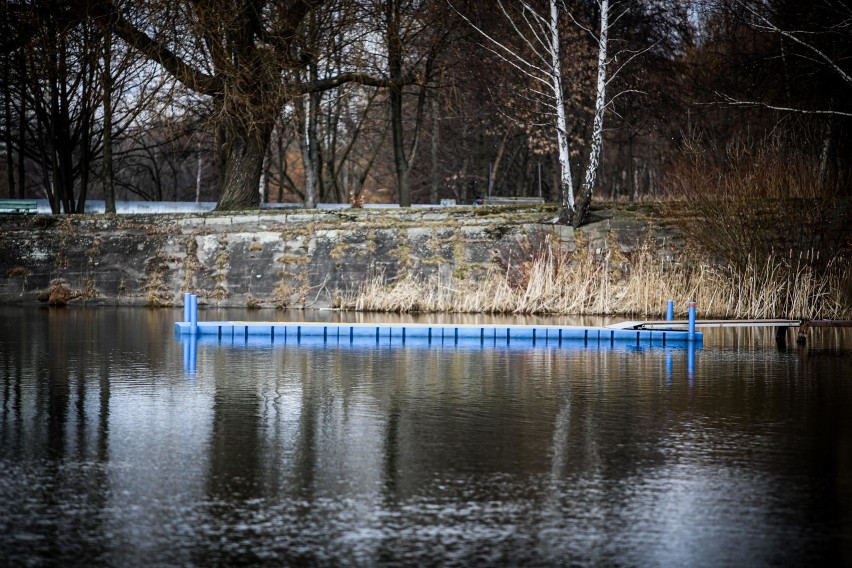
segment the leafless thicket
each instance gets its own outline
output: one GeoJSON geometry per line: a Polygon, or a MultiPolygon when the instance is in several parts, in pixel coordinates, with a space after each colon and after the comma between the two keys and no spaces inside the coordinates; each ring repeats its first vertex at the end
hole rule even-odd
{"type": "MultiPolygon", "coordinates": [[[[221,209],[251,207],[262,201],[294,201],[310,206],[327,201],[433,202],[449,197],[468,203],[479,195],[535,196],[562,203],[561,222],[584,223],[590,199],[647,199],[680,195],[684,171],[698,149],[715,168],[739,141],[759,156],[775,149],[817,165],[820,176],[808,192],[849,195],[850,37],[850,12],[844,4],[822,0],[804,10],[794,0],[715,0],[699,3],[645,3],[632,0],[502,0],[493,4],[460,0],[189,1],[79,0],[72,2],[10,0],[1,7],[0,193],[7,197],[49,197],[56,212],[81,212],[87,199],[216,200],[221,209]]],[[[701,191],[715,191],[714,177],[707,175],[701,191]]]]}

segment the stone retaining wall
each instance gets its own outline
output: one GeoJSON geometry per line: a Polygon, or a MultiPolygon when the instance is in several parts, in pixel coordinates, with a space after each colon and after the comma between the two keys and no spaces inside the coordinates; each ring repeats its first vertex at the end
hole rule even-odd
{"type": "Polygon", "coordinates": [[[201,302],[240,307],[319,307],[332,305],[337,295],[382,272],[389,281],[409,272],[423,277],[438,274],[444,277],[477,278],[496,265],[521,259],[547,234],[560,241],[565,248],[574,249],[579,241],[600,257],[617,248],[620,263],[628,261],[630,253],[646,243],[651,242],[660,256],[672,260],[684,244],[677,231],[641,211],[596,211],[599,220],[575,231],[545,222],[556,215],[553,206],[526,207],[468,207],[417,209],[286,210],[231,214],[41,216],[0,218],[0,303],[47,301],[52,286],[56,299],[107,304],[166,305],[179,304],[185,291],[197,293],[201,302]]]}

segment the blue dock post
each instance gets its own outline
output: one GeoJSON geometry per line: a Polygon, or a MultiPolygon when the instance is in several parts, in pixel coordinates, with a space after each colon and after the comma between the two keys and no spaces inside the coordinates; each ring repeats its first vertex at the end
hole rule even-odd
{"type": "Polygon", "coordinates": [[[183,322],[189,323],[190,319],[191,307],[191,294],[187,292],[184,295],[184,311],[183,322]]]}
{"type": "Polygon", "coordinates": [[[191,293],[190,298],[190,316],[189,320],[190,326],[190,333],[194,335],[197,333],[198,325],[197,327],[198,317],[197,295],[191,293]]]}
{"type": "Polygon", "coordinates": [[[666,321],[673,321],[674,319],[674,300],[670,299],[667,301],[666,316],[666,321]]]}
{"type": "Polygon", "coordinates": [[[696,337],[696,301],[690,301],[688,311],[688,341],[691,342],[695,341],[696,337]]]}

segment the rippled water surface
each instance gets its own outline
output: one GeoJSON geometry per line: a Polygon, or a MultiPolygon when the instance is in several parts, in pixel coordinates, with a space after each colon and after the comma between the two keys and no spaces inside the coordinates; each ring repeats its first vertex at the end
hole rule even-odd
{"type": "MultiPolygon", "coordinates": [[[[522,346],[370,346],[200,342],[193,350],[195,370],[185,369],[186,347],[172,332],[179,310],[1,308],[0,339],[0,555],[7,565],[203,566],[245,564],[328,566],[551,566],[574,565],[693,566],[852,565],[852,336],[828,331],[812,337],[808,347],[778,351],[770,333],[716,332],[696,352],[670,347],[522,346]]],[[[330,314],[235,313],[201,315],[202,319],[358,318],[330,314]]]]}

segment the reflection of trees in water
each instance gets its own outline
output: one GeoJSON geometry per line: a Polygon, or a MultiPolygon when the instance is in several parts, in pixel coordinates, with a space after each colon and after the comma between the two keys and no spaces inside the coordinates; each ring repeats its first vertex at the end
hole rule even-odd
{"type": "MultiPolygon", "coordinates": [[[[32,311],[36,317],[3,318],[1,333],[5,344],[1,354],[3,379],[0,404],[0,451],[4,472],[15,472],[4,489],[3,515],[14,527],[14,534],[37,534],[43,550],[57,558],[71,554],[81,563],[98,556],[99,548],[91,546],[91,538],[101,533],[109,486],[107,469],[109,388],[109,365],[104,354],[91,349],[97,337],[94,315],[88,311],[52,310],[32,311]],[[20,488],[9,493],[9,487],[20,488]]],[[[8,555],[18,554],[19,550],[5,550],[8,555]]]]}
{"type": "Polygon", "coordinates": [[[555,481],[562,478],[569,458],[568,449],[571,415],[571,395],[569,390],[565,395],[555,419],[554,425],[553,440],[551,452],[552,456],[551,475],[551,479],[555,481]]]}
{"type": "Polygon", "coordinates": [[[319,400],[317,392],[321,388],[316,388],[315,379],[320,379],[313,370],[312,359],[308,357],[298,357],[297,361],[300,368],[299,379],[302,392],[302,403],[300,409],[298,447],[295,468],[297,485],[300,489],[300,494],[309,499],[313,497],[315,488],[315,472],[317,457],[317,416],[319,400]]]}
{"type": "Polygon", "coordinates": [[[262,446],[260,439],[260,399],[258,395],[259,369],[251,361],[255,353],[249,349],[239,353],[241,361],[224,357],[225,353],[219,349],[212,362],[214,382],[212,425],[210,436],[209,457],[208,496],[214,501],[239,496],[243,498],[258,497],[262,495],[260,458],[262,446]]]}

